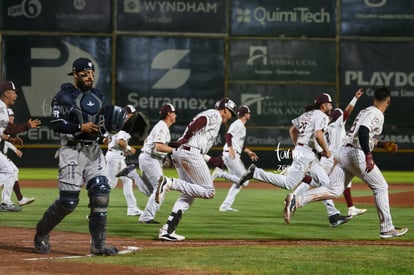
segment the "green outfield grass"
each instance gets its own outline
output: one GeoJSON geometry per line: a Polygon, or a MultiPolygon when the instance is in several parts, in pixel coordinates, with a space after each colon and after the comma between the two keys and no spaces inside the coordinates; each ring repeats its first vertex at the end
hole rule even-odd
{"type": "MultiPolygon", "coordinates": [[[[122,255],[115,257],[97,257],[72,260],[93,263],[155,267],[161,271],[164,268],[177,270],[177,273],[189,271],[222,274],[407,274],[412,274],[414,246],[375,245],[379,239],[379,225],[377,213],[373,205],[357,205],[369,209],[366,214],[356,217],[347,224],[334,229],[330,228],[326,215],[326,211],[322,203],[310,204],[296,212],[290,225],[284,223],[282,217],[283,201],[288,191],[280,189],[255,189],[249,186],[240,192],[234,205],[240,212],[220,213],[217,209],[227,193],[227,188],[221,188],[218,180],[216,198],[209,200],[196,199],[189,211],[185,213],[176,233],[186,236],[188,242],[200,240],[264,240],[262,241],[287,240],[297,241],[304,240],[315,241],[315,245],[261,246],[254,245],[234,246],[188,247],[170,247],[166,246],[144,249],[132,254],[122,255]],[[372,241],[371,245],[358,246],[354,244],[326,245],[316,245],[317,240],[340,241],[372,241]]],[[[120,236],[134,239],[157,240],[159,225],[143,225],[137,223],[137,217],[126,217],[126,206],[120,183],[117,189],[113,190],[111,194],[107,227],[109,236],[120,236]]],[[[45,210],[58,195],[58,188],[28,188],[23,186],[24,195],[36,197],[36,202],[17,213],[0,213],[0,225],[27,228],[33,228],[45,210]]],[[[85,217],[89,213],[87,193],[83,190],[78,208],[61,223],[54,230],[88,233],[88,222],[85,217]]],[[[405,237],[389,240],[393,242],[414,242],[414,228],[413,209],[408,207],[391,207],[395,226],[408,227],[411,229],[405,237]]],[[[21,169],[20,179],[55,179],[57,171],[53,169],[21,169]]],[[[156,220],[165,222],[179,193],[174,191],[168,193],[165,201],[157,215],[156,220]]],[[[413,183],[414,173],[404,172],[384,172],[385,176],[389,182],[413,183]]],[[[136,197],[143,209],[147,198],[136,190],[136,197]]],[[[353,190],[353,197],[371,195],[365,190],[353,190]]],[[[168,169],[165,173],[174,177],[176,170],[168,169]]],[[[59,244],[53,240],[53,231],[51,237],[52,249],[59,244]]],[[[337,203],[338,209],[345,211],[345,204],[337,203]]]]}

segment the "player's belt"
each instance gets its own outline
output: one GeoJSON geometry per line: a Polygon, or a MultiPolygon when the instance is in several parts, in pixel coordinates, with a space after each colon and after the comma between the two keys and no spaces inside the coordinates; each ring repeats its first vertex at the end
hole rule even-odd
{"type": "MultiPolygon", "coordinates": [[[[234,152],[240,155],[242,153],[240,153],[236,151],[234,152]]],[[[224,150],[224,152],[229,152],[229,150],[224,150]]]]}
{"type": "Polygon", "coordinates": [[[319,155],[321,153],[316,150],[305,144],[301,143],[297,143],[298,146],[306,147],[312,150],[312,152],[319,155]]]}
{"type": "Polygon", "coordinates": [[[124,153],[124,152],[117,150],[108,149],[110,150],[107,150],[115,153],[118,153],[122,156],[126,155],[124,153]]]}
{"type": "Polygon", "coordinates": [[[144,153],[149,155],[153,158],[160,160],[164,160],[165,157],[148,152],[144,151],[143,151],[144,153]]]}
{"type": "Polygon", "coordinates": [[[95,141],[89,140],[69,140],[68,142],[67,140],[66,146],[75,146],[80,145],[84,146],[91,145],[95,144],[95,141]]]}
{"type": "Polygon", "coordinates": [[[197,148],[189,146],[183,145],[179,148],[182,148],[183,150],[190,151],[194,151],[198,153],[201,153],[201,150],[197,148]]]}

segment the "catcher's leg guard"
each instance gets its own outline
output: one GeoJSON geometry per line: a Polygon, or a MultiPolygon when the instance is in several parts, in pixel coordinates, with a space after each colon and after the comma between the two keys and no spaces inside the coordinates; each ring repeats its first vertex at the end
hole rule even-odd
{"type": "Polygon", "coordinates": [[[42,217],[37,224],[36,229],[36,234],[34,240],[34,244],[36,249],[41,253],[48,253],[50,248],[49,241],[49,234],[56,225],[60,223],[63,219],[65,217],[73,211],[77,206],[79,202],[79,191],[60,191],[59,198],[53,202],[50,206],[45,212],[42,217]]]}
{"type": "Polygon", "coordinates": [[[109,197],[110,187],[107,178],[103,176],[99,176],[90,180],[87,184],[88,195],[90,200],[89,205],[91,209],[89,217],[89,229],[91,236],[92,240],[91,245],[91,253],[97,255],[116,255],[119,251],[114,247],[110,246],[106,246],[106,228],[107,212],[107,208],[109,201],[109,197]]]}
{"type": "Polygon", "coordinates": [[[179,210],[176,212],[178,213],[172,212],[168,218],[167,224],[168,226],[167,230],[168,234],[172,234],[175,230],[177,228],[178,224],[182,217],[182,212],[183,211],[179,210]]]}

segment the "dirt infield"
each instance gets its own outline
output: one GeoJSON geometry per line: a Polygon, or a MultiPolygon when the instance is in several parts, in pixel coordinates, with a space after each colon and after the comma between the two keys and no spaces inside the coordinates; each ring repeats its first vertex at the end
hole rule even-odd
{"type": "MultiPolygon", "coordinates": [[[[90,264],[76,264],[75,270],[72,264],[56,260],[65,257],[85,256],[89,251],[89,235],[86,234],[54,232],[53,237],[54,241],[60,244],[58,250],[55,246],[50,254],[45,255],[34,253],[33,248],[33,243],[34,229],[8,228],[0,228],[0,251],[1,255],[0,260],[0,273],[5,274],[88,274],[96,270],[96,265],[90,264]]],[[[376,245],[381,246],[385,245],[396,246],[414,246],[414,241],[408,241],[402,242],[385,240],[387,241],[285,241],[281,240],[273,241],[249,241],[243,240],[191,241],[191,240],[180,243],[161,242],[156,240],[134,240],[108,236],[108,242],[116,246],[120,249],[127,249],[127,247],[137,247],[141,249],[156,247],[191,246],[191,247],[220,245],[225,246],[266,245],[266,246],[281,245],[315,245],[319,244],[328,245],[336,245],[340,244],[349,245],[376,245]]],[[[103,265],[99,270],[99,274],[172,274],[177,270],[162,270],[149,268],[107,265],[103,265]]],[[[403,190],[403,192],[394,193],[390,194],[390,202],[392,206],[401,206],[410,207],[414,206],[414,185],[391,185],[389,189],[396,190],[403,190]]],[[[56,187],[56,181],[44,182],[40,183],[41,182],[21,182],[22,186],[29,187],[56,187]]],[[[364,197],[353,197],[354,203],[374,204],[374,200],[372,195],[364,197]]],[[[247,188],[274,188],[267,184],[262,184],[254,183],[247,188]]],[[[367,186],[363,184],[355,184],[353,189],[363,189],[369,190],[367,186]]],[[[220,188],[226,188],[230,185],[220,183],[220,188]]],[[[191,272],[181,274],[191,274],[191,272]]]]}

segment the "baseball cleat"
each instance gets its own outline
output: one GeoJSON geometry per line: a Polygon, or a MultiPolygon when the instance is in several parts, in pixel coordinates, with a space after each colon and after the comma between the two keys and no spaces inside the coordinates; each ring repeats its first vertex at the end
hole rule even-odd
{"type": "Polygon", "coordinates": [[[167,231],[162,228],[160,229],[159,238],[161,240],[170,241],[174,242],[183,241],[185,240],[185,237],[177,234],[176,235],[175,231],[169,234],[167,231]]]}
{"type": "Polygon", "coordinates": [[[127,212],[127,216],[139,216],[144,212],[138,208],[131,208],[133,209],[128,209],[127,212]]]}
{"type": "Polygon", "coordinates": [[[336,215],[332,215],[328,217],[330,224],[331,228],[334,228],[345,223],[346,223],[352,219],[352,216],[343,216],[339,214],[334,214],[336,215]]]}
{"type": "Polygon", "coordinates": [[[242,175],[240,179],[237,187],[240,188],[240,185],[241,187],[243,183],[253,178],[254,173],[256,166],[253,164],[252,164],[247,168],[246,172],[242,175]]]}
{"type": "Polygon", "coordinates": [[[213,172],[211,176],[211,177],[213,181],[217,178],[221,176],[219,176],[223,171],[221,168],[217,167],[216,167],[213,172]]]}
{"type": "Polygon", "coordinates": [[[129,165],[116,174],[115,177],[127,176],[128,174],[136,168],[136,165],[135,164],[131,164],[129,165]]]}
{"type": "Polygon", "coordinates": [[[18,201],[18,204],[19,206],[23,206],[31,203],[35,201],[35,198],[29,198],[23,197],[22,199],[18,201]]]}
{"type": "Polygon", "coordinates": [[[138,223],[141,224],[159,224],[161,223],[152,219],[151,220],[145,221],[140,221],[139,219],[138,223]]]}
{"type": "Polygon", "coordinates": [[[284,214],[284,219],[285,223],[289,224],[292,216],[296,210],[296,197],[293,193],[289,193],[286,198],[285,201],[285,207],[283,212],[284,214]]]}
{"type": "Polygon", "coordinates": [[[116,247],[108,245],[103,246],[105,247],[99,248],[91,247],[91,253],[92,255],[103,256],[113,256],[117,255],[119,251],[118,250],[116,247]]]}
{"type": "Polygon", "coordinates": [[[219,211],[222,212],[238,212],[238,210],[231,207],[226,207],[220,206],[219,211]]]}
{"type": "Polygon", "coordinates": [[[348,215],[351,216],[361,215],[365,213],[366,211],[367,213],[367,209],[359,209],[354,206],[348,208],[348,215]]]}
{"type": "Polygon", "coordinates": [[[394,229],[387,232],[382,232],[380,233],[380,237],[381,239],[385,239],[394,237],[398,237],[403,236],[408,232],[408,228],[394,228],[394,229]]]}
{"type": "Polygon", "coordinates": [[[16,205],[12,203],[12,204],[1,203],[0,206],[0,212],[17,212],[22,210],[22,208],[21,207],[16,205]]]}
{"type": "Polygon", "coordinates": [[[37,233],[36,234],[34,238],[34,244],[36,251],[37,252],[43,254],[48,254],[50,250],[49,237],[49,235],[41,235],[37,233]]]}
{"type": "Polygon", "coordinates": [[[158,185],[155,196],[155,200],[158,204],[162,201],[165,196],[166,192],[169,191],[170,188],[172,184],[172,179],[169,178],[164,176],[161,176],[159,180],[158,185]]]}

